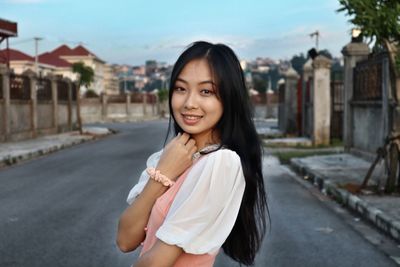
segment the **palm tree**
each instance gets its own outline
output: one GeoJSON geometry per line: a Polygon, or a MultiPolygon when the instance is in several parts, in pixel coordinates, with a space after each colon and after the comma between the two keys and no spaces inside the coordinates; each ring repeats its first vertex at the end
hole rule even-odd
{"type": "Polygon", "coordinates": [[[72,71],[73,73],[77,73],[79,77],[78,79],[77,96],[77,113],[78,125],[80,134],[82,134],[83,133],[82,128],[82,122],[80,110],[80,87],[84,85],[87,89],[94,80],[94,71],[90,66],[86,66],[83,62],[78,62],[73,64],[72,65],[72,71]]]}

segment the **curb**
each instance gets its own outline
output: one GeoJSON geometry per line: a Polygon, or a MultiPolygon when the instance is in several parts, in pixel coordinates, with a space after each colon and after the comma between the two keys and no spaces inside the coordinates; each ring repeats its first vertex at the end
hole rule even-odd
{"type": "Polygon", "coordinates": [[[305,166],[298,159],[294,158],[290,160],[290,164],[296,172],[303,176],[308,176],[307,180],[315,186],[322,192],[327,195],[332,197],[335,201],[358,214],[363,218],[372,223],[378,228],[396,240],[400,242],[400,221],[397,221],[381,210],[374,207],[370,204],[357,196],[337,187],[336,185],[329,180],[329,178],[321,174],[317,171],[311,169],[305,166]]]}
{"type": "Polygon", "coordinates": [[[6,167],[25,161],[39,157],[45,155],[76,145],[89,141],[97,140],[110,135],[114,134],[116,131],[110,129],[111,133],[97,136],[83,136],[79,139],[75,140],[71,140],[66,143],[61,143],[32,151],[22,154],[14,156],[7,156],[0,160],[0,168],[6,167]]]}

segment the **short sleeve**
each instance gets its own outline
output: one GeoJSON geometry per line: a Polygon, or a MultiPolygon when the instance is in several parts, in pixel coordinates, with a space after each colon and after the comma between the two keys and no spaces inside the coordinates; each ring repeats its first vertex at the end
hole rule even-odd
{"type": "Polygon", "coordinates": [[[141,174],[138,182],[130,191],[127,198],[127,204],[131,204],[137,196],[141,193],[147,182],[149,178],[149,176],[145,170],[149,167],[156,167],[156,165],[157,165],[163,150],[161,150],[151,155],[147,160],[146,164],[146,168],[141,174]]]}
{"type": "Polygon", "coordinates": [[[196,163],[187,175],[170,208],[164,222],[156,234],[157,238],[170,245],[176,245],[180,247],[187,253],[195,254],[216,253],[226,240],[234,225],[239,211],[245,188],[245,181],[239,156],[233,151],[226,149],[222,149],[210,154],[196,163]]]}

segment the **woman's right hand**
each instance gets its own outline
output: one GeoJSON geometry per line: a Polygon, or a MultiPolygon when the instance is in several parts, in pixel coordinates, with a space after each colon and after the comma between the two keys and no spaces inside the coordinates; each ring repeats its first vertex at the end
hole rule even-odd
{"type": "Polygon", "coordinates": [[[190,135],[184,132],[185,133],[179,134],[168,143],[164,149],[156,168],[158,170],[169,178],[174,181],[188,168],[192,165],[192,156],[197,150],[196,144],[194,139],[190,138],[190,135]]]}

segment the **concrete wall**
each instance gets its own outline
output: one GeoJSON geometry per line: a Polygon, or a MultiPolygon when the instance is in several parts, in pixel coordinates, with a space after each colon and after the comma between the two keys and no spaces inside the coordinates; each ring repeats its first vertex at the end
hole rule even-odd
{"type": "MultiPolygon", "coordinates": [[[[59,100],[57,96],[57,85],[58,78],[53,76],[45,77],[52,83],[52,93],[51,100],[37,100],[37,95],[35,90],[31,90],[31,88],[36,88],[37,78],[35,73],[30,71],[22,75],[29,78],[29,86],[23,90],[29,90],[30,96],[19,99],[10,99],[10,70],[5,66],[0,64],[0,73],[2,80],[1,88],[3,97],[0,101],[0,142],[11,141],[16,141],[30,138],[34,138],[41,135],[54,134],[77,129],[77,114],[76,101],[72,101],[72,84],[71,80],[63,79],[67,84],[69,100],[59,100]]],[[[126,120],[139,118],[160,116],[160,105],[158,102],[154,103],[130,103],[130,95],[124,96],[125,102],[119,103],[107,102],[107,96],[105,94],[100,98],[88,99],[81,99],[81,115],[83,123],[89,123],[120,119],[126,120]]]]}
{"type": "Polygon", "coordinates": [[[382,125],[382,109],[379,104],[375,105],[358,105],[352,104],[353,115],[353,127],[352,132],[353,148],[366,152],[375,153],[377,148],[383,144],[384,136],[382,125]]]}
{"type": "Polygon", "coordinates": [[[38,129],[44,129],[53,128],[52,115],[52,105],[51,101],[40,101],[37,106],[37,115],[38,125],[38,129]]]}
{"type": "Polygon", "coordinates": [[[257,118],[278,118],[278,103],[273,103],[275,104],[270,104],[268,108],[265,104],[259,105],[258,104],[254,106],[254,117],[257,118]]]}
{"type": "Polygon", "coordinates": [[[58,116],[58,120],[59,126],[62,126],[68,124],[68,103],[62,103],[58,102],[58,110],[59,108],[58,116]]]}
{"type": "MultiPolygon", "coordinates": [[[[95,98],[93,99],[82,99],[81,102],[81,109],[82,123],[92,123],[102,121],[102,105],[99,99],[95,98]]],[[[76,115],[76,110],[75,113],[76,115]]]]}
{"type": "Polygon", "coordinates": [[[140,103],[106,103],[108,102],[102,103],[99,99],[95,98],[96,99],[81,99],[81,114],[83,123],[89,123],[102,122],[110,120],[116,120],[120,119],[125,120],[141,118],[148,117],[159,116],[160,112],[157,107],[157,103],[153,104],[147,103],[146,104],[140,103]]]}
{"type": "Polygon", "coordinates": [[[18,100],[11,100],[10,113],[10,129],[11,133],[16,133],[21,132],[28,131],[31,129],[32,125],[30,118],[31,107],[30,102],[26,101],[18,100]]]}

